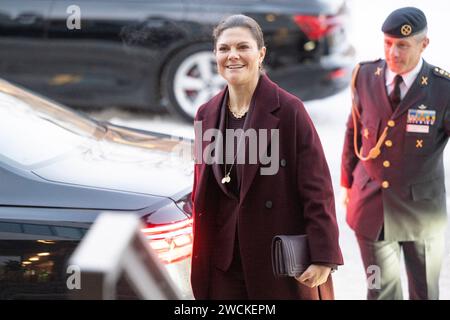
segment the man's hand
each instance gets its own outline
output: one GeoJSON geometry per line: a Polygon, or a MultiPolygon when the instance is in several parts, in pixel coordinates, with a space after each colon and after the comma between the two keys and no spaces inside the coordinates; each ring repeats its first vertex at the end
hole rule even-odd
{"type": "Polygon", "coordinates": [[[307,286],[308,287],[313,288],[322,284],[326,282],[331,271],[331,268],[327,266],[323,265],[312,264],[298,277],[296,277],[296,280],[300,282],[302,284],[307,286]]]}
{"type": "Polygon", "coordinates": [[[348,188],[342,187],[341,192],[341,201],[344,207],[347,207],[347,205],[349,201],[350,193],[350,189],[348,188]]]}

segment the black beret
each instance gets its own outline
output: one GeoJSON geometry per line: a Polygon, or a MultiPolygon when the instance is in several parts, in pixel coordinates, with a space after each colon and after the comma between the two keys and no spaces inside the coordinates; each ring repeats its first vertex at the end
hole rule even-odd
{"type": "Polygon", "coordinates": [[[420,9],[413,7],[406,7],[395,10],[391,13],[386,19],[382,27],[382,31],[390,36],[397,38],[402,38],[411,36],[420,32],[424,30],[427,25],[427,21],[424,13],[420,9]]]}

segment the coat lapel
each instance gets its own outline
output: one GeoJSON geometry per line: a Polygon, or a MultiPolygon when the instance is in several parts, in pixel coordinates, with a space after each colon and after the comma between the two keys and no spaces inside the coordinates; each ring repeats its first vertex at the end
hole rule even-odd
{"type": "MultiPolygon", "coordinates": [[[[196,137],[195,141],[196,145],[195,147],[196,151],[196,163],[198,163],[199,173],[197,179],[198,186],[194,201],[197,203],[204,203],[204,201],[200,201],[200,197],[206,195],[206,186],[208,179],[209,172],[214,165],[207,164],[204,155],[204,151],[211,142],[212,141],[203,141],[204,133],[209,129],[215,129],[217,128],[220,117],[221,104],[224,98],[227,89],[226,88],[217,95],[206,104],[203,117],[198,119],[196,125],[196,137]],[[197,127],[201,125],[201,129],[197,127]]],[[[221,183],[219,183],[220,187],[221,183]]]]}
{"type": "Polygon", "coordinates": [[[380,110],[382,114],[381,119],[387,119],[391,118],[393,112],[390,101],[388,95],[386,85],[386,80],[385,75],[387,66],[385,61],[383,60],[377,69],[377,71],[380,69],[382,70],[381,72],[376,72],[374,76],[378,77],[375,82],[375,87],[372,92],[383,92],[377,97],[373,98],[378,99],[379,103],[378,104],[381,110],[380,110]]]}
{"type": "MultiPolygon", "coordinates": [[[[271,81],[266,75],[262,75],[254,94],[255,96],[255,101],[249,114],[250,118],[244,130],[251,128],[257,131],[256,132],[257,136],[259,136],[260,129],[266,129],[268,134],[268,139],[267,147],[270,147],[271,137],[271,130],[278,128],[279,118],[272,114],[276,110],[280,107],[279,102],[278,86],[271,81]]],[[[250,164],[248,163],[242,166],[242,179],[240,191],[240,202],[243,201],[260,167],[259,154],[257,164],[250,164]]],[[[245,146],[245,151],[248,159],[249,149],[247,139],[245,146]]],[[[258,152],[261,153],[258,147],[258,152]]]]}

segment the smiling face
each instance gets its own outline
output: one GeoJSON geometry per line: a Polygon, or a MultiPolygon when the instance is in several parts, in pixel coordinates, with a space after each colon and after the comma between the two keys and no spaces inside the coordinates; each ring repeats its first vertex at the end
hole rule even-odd
{"type": "Polygon", "coordinates": [[[259,49],[256,40],[249,29],[242,27],[235,27],[224,30],[218,38],[215,49],[217,65],[219,74],[227,81],[229,85],[236,86],[250,84],[258,79],[260,67],[265,55],[266,50],[265,46],[259,49]]]}
{"type": "Polygon", "coordinates": [[[391,37],[385,34],[384,37],[384,51],[387,64],[390,70],[397,74],[403,74],[412,70],[418,63],[423,51],[427,46],[429,42],[428,38],[426,37],[418,39],[416,37],[398,38],[391,37]]]}

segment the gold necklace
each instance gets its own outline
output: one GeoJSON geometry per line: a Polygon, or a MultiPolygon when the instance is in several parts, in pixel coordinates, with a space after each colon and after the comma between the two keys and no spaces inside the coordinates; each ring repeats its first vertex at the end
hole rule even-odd
{"type": "Polygon", "coordinates": [[[237,112],[233,111],[230,105],[230,103],[228,100],[228,104],[227,104],[230,111],[233,115],[233,116],[238,119],[242,118],[248,111],[249,109],[248,105],[243,111],[240,112],[237,112]]]}
{"type": "MultiPolygon", "coordinates": [[[[226,155],[224,158],[224,176],[221,181],[222,184],[228,183],[232,180],[230,176],[232,168],[233,168],[236,161],[238,150],[239,152],[240,144],[242,139],[242,135],[239,139],[237,148],[236,153],[234,157],[233,162],[230,167],[227,173],[226,155]]],[[[232,112],[228,101],[228,107],[233,116],[237,118],[241,118],[247,113],[248,109],[241,115],[239,114],[241,116],[236,115],[233,111],[232,112]]],[[[228,125],[228,114],[225,119],[225,126],[227,129],[228,125]]]]}

